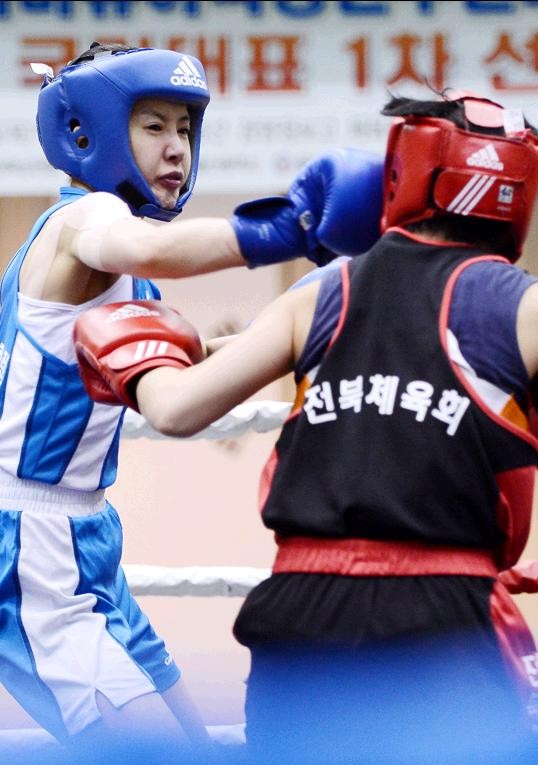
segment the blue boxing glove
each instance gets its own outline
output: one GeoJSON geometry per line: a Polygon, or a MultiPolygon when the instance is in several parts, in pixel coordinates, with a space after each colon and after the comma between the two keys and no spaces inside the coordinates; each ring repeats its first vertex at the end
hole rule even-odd
{"type": "Polygon", "coordinates": [[[251,267],[281,262],[305,256],[318,265],[326,264],[338,255],[356,255],[368,250],[379,239],[383,192],[383,158],[373,153],[351,148],[342,148],[320,155],[308,163],[293,182],[286,196],[267,197],[242,204],[235,209],[231,222],[237,237],[242,256],[251,267]]]}

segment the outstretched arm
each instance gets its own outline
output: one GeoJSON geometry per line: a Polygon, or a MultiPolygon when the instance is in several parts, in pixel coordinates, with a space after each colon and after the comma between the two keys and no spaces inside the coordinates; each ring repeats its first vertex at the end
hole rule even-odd
{"type": "Polygon", "coordinates": [[[270,304],[248,328],[200,364],[181,371],[168,367],[161,367],[145,374],[138,383],[136,393],[139,409],[154,429],[166,435],[175,436],[189,436],[209,425],[268,384],[291,371],[295,360],[302,352],[312,318],[320,283],[313,283],[301,289],[286,293],[270,304]]]}
{"type": "Polygon", "coordinates": [[[94,270],[117,274],[128,273],[134,276],[156,278],[175,278],[207,273],[227,268],[247,265],[240,252],[235,234],[229,221],[224,218],[199,218],[158,225],[131,216],[114,222],[107,226],[88,225],[77,230],[66,228],[65,234],[71,236],[73,255],[94,270]]]}
{"type": "Polygon", "coordinates": [[[137,276],[155,278],[173,278],[205,273],[226,268],[245,265],[252,267],[285,261],[304,256],[321,266],[339,254],[355,255],[368,249],[378,238],[381,211],[383,160],[376,155],[356,149],[338,149],[317,157],[305,166],[291,185],[287,195],[257,200],[239,206],[231,218],[205,218],[181,220],[159,226],[126,214],[107,224],[100,223],[109,206],[125,205],[111,195],[95,193],[77,203],[79,215],[73,215],[75,208],[67,211],[63,239],[74,256],[94,270],[116,274],[127,273],[137,276]],[[105,209],[96,214],[93,208],[104,201],[105,209]]]}

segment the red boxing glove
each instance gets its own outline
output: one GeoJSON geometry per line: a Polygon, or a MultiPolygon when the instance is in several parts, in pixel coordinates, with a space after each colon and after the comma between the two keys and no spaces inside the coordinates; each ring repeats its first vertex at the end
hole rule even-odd
{"type": "Polygon", "coordinates": [[[534,593],[538,592],[538,560],[527,560],[519,563],[509,569],[500,572],[499,579],[505,586],[509,592],[513,594],[526,593],[534,593]]]}
{"type": "Polygon", "coordinates": [[[170,366],[182,369],[200,361],[204,356],[200,339],[194,327],[177,312],[156,301],[142,300],[108,304],[87,311],[76,321],[74,329],[74,341],[81,378],[89,396],[96,402],[127,406],[138,411],[138,407],[134,393],[136,383],[142,374],[157,367],[170,366]]]}

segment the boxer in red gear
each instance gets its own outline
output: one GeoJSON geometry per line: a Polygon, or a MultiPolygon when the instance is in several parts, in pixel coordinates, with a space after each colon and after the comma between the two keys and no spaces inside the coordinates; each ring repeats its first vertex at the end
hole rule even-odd
{"type": "Polygon", "coordinates": [[[382,237],[367,253],[334,267],[326,266],[321,279],[289,292],[267,307],[248,329],[203,362],[181,372],[165,366],[141,376],[135,392],[140,411],[155,429],[184,437],[198,431],[267,384],[293,370],[297,384],[296,402],[263,473],[260,489],[261,516],[279,544],[272,575],[248,595],[234,624],[234,635],[252,653],[246,700],[247,740],[256,762],[435,765],[534,763],[537,755],[532,722],[537,709],[538,667],[534,638],[498,574],[516,565],[528,538],[538,449],[532,414],[538,369],[538,282],[515,265],[526,239],[538,182],[538,135],[521,114],[477,96],[451,94],[428,101],[393,99],[382,112],[394,119],[388,140],[382,237]]]}

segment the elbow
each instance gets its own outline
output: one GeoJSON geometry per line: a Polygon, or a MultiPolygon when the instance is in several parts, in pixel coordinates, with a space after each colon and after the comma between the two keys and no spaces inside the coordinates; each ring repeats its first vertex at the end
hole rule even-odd
{"type": "Polygon", "coordinates": [[[189,383],[191,369],[177,369],[164,365],[148,371],[139,379],[136,388],[136,396],[140,411],[143,416],[152,428],[164,436],[182,438],[194,435],[205,426],[206,413],[207,407],[200,405],[196,396],[196,387],[189,383]]]}
{"type": "Polygon", "coordinates": [[[167,437],[184,438],[194,435],[201,429],[189,420],[188,416],[181,416],[181,414],[163,408],[158,411],[154,410],[150,412],[141,410],[141,412],[153,429],[162,435],[167,437]]]}

